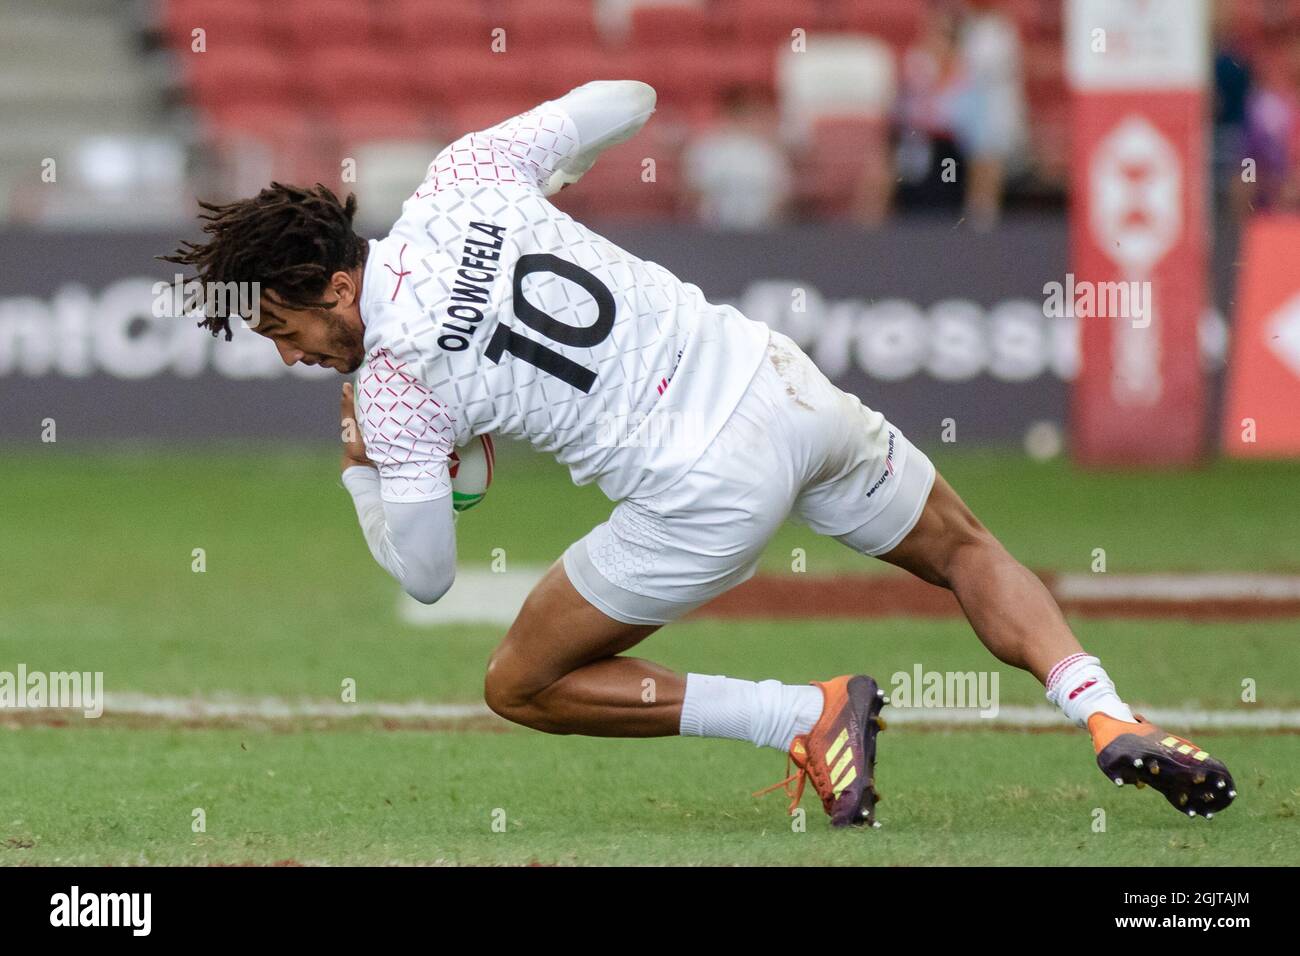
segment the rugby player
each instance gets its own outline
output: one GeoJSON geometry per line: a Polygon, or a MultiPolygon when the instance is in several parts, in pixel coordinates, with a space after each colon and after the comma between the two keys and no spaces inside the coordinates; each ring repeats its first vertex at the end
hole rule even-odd
{"type": "MultiPolygon", "coordinates": [[[[355,198],[340,202],[329,189],[272,185],[253,198],[222,205],[202,204],[206,242],[185,244],[166,261],[192,266],[203,281],[261,283],[256,332],[272,341],[286,364],[323,365],[358,379],[342,387],[341,418],[361,423],[342,457],[342,476],[374,559],[422,603],[438,601],[455,579],[455,538],[448,461],[454,447],[485,433],[521,438],[567,465],[576,484],[595,483],[616,504],[608,520],[569,547],[538,583],[488,663],[483,694],[492,711],[546,733],[630,737],[677,735],[733,738],[784,751],[795,769],[783,782],[795,808],[810,780],[834,826],[874,824],[876,744],[884,693],[866,674],[841,675],[803,686],[670,670],[626,653],[659,628],[751,577],[766,543],[788,515],[852,548],[952,590],[979,638],[998,660],[1033,673],[1068,720],[1089,731],[1101,771],[1117,783],[1148,784],[1182,812],[1209,817],[1236,796],[1227,767],[1201,749],[1131,713],[1097,658],[1084,652],[1045,586],[1002,547],[916,446],[882,415],[833,385],[791,339],[725,305],[710,304],[698,287],[606,240],[547,200],[582,177],[604,149],[632,138],[655,111],[656,92],[643,82],[594,81],[485,130],[465,134],[437,155],[386,238],[366,241],[354,233],[355,198]]],[[[230,339],[233,316],[210,314],[199,324],[230,339]]]]}

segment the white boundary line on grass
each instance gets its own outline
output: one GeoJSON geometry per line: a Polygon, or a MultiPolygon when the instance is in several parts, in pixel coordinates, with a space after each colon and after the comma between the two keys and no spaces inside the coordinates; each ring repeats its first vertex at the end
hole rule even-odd
{"type": "Polygon", "coordinates": [[[441,704],[418,701],[404,702],[348,703],[331,700],[291,700],[275,697],[241,698],[229,695],[184,697],[157,696],[135,693],[106,693],[104,713],[108,715],[145,716],[181,721],[188,719],[275,719],[320,718],[343,719],[355,717],[367,717],[409,721],[473,719],[494,715],[485,704],[441,704]]]}
{"type": "Polygon", "coordinates": [[[405,624],[422,627],[477,623],[509,626],[514,621],[533,587],[540,581],[546,570],[544,566],[516,565],[500,573],[481,567],[461,567],[457,569],[456,578],[450,590],[436,604],[424,605],[398,590],[398,617],[405,624]]]}
{"type": "MultiPolygon", "coordinates": [[[[495,717],[486,705],[409,702],[344,703],[340,701],[289,700],[275,697],[245,698],[221,695],[210,697],[176,697],[129,693],[106,694],[104,713],[109,716],[144,716],[169,721],[232,719],[260,720],[378,718],[400,721],[459,720],[495,717]]],[[[1055,710],[1045,706],[1008,706],[1001,707],[996,717],[982,718],[978,709],[905,708],[887,707],[883,713],[888,724],[900,726],[945,726],[964,727],[993,726],[1035,728],[1068,727],[1066,720],[1055,710]]],[[[1138,708],[1148,720],[1176,733],[1207,729],[1271,730],[1300,729],[1300,709],[1209,710],[1186,707],[1182,708],[1138,708]]],[[[19,708],[1,708],[0,720],[7,711],[19,708]]]]}
{"type": "Polygon", "coordinates": [[[1300,600],[1300,575],[1234,573],[1128,574],[1124,575],[1072,573],[1057,576],[1052,589],[1058,599],[1151,600],[1192,601],[1252,600],[1263,602],[1300,600]]]}
{"type": "MultiPolygon", "coordinates": [[[[1227,573],[1147,574],[1110,574],[1069,573],[1056,576],[1052,590],[1058,600],[1114,600],[1204,602],[1228,600],[1258,601],[1264,609],[1272,602],[1300,600],[1300,575],[1227,573]]],[[[423,605],[399,591],[397,613],[402,622],[417,627],[472,624],[509,625],[514,621],[526,598],[547,569],[543,566],[519,565],[499,573],[480,566],[462,566],[450,591],[434,605],[423,605]]]]}
{"type": "MultiPolygon", "coordinates": [[[[1300,729],[1300,709],[1210,710],[1191,708],[1157,708],[1137,707],[1137,711],[1150,722],[1174,732],[1188,732],[1205,729],[1240,729],[1257,730],[1300,729]]],[[[996,717],[982,718],[978,709],[910,708],[886,707],[882,714],[889,725],[948,725],[972,727],[984,724],[1027,728],[1068,726],[1064,717],[1056,710],[1048,707],[1007,705],[1000,708],[996,717]]]]}

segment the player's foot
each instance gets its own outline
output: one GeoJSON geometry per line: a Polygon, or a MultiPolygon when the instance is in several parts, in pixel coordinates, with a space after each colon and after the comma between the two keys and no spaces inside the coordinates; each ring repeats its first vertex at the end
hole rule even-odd
{"type": "Polygon", "coordinates": [[[869,824],[878,827],[873,811],[879,798],[874,786],[874,768],[876,753],[876,736],[885,726],[878,714],[885,702],[883,693],[871,677],[864,675],[844,675],[825,682],[812,681],[823,691],[824,704],[821,716],[809,733],[795,737],[790,747],[787,768],[792,761],[798,769],[784,780],[757,792],[756,797],[782,786],[792,801],[788,812],[793,813],[801,799],[806,781],[810,778],[834,827],[869,824]]]}
{"type": "Polygon", "coordinates": [[[1178,810],[1192,816],[1199,814],[1209,818],[1229,805],[1236,796],[1234,781],[1225,765],[1191,742],[1161,730],[1137,714],[1137,723],[1122,721],[1097,711],[1088,719],[1088,728],[1092,736],[1098,765],[1104,774],[1117,784],[1132,783],[1157,789],[1178,810]]]}

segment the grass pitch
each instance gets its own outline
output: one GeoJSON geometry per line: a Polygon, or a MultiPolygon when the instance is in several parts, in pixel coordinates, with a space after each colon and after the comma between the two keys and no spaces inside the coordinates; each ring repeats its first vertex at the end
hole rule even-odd
{"type": "MultiPolygon", "coordinates": [[[[1211,822],[1180,818],[1156,793],[1114,788],[1097,770],[1084,734],[890,729],[880,743],[881,831],[830,834],[812,793],[806,794],[807,832],[792,832],[779,792],[755,801],[748,793],[785,775],[781,755],[727,741],[629,741],[547,736],[525,730],[453,732],[391,731],[369,722],[221,727],[128,726],[107,719],[55,727],[5,723],[0,738],[0,863],[324,863],[929,864],[1296,864],[1300,859],[1300,736],[1242,733],[1197,734],[1195,738],[1230,765],[1242,792],[1234,807],[1211,822]],[[206,812],[206,833],[191,830],[195,808],[206,812]]],[[[395,585],[370,561],[329,451],[141,451],[75,456],[51,451],[7,456],[0,464],[7,501],[5,548],[0,549],[0,670],[102,670],[108,691],[338,700],[341,681],[353,678],[362,701],[478,702],[484,665],[501,629],[486,626],[416,629],[396,621],[395,585]],[[202,548],[206,571],[192,571],[195,548],[202,548]]],[[[1106,548],[1109,570],[1300,570],[1300,512],[1284,506],[1300,480],[1298,464],[1219,464],[1193,473],[1093,475],[981,452],[937,458],[940,468],[1013,552],[1034,567],[1087,571],[1095,548],[1106,548]]],[[[695,622],[669,626],[635,652],[676,668],[800,682],[850,670],[868,670],[885,683],[896,670],[989,670],[997,666],[961,621],[695,622]]],[[[1134,704],[1239,709],[1242,679],[1256,681],[1259,707],[1300,707],[1300,621],[1210,623],[1088,620],[1075,626],[1134,704]]],[[[458,522],[461,563],[487,563],[495,547],[520,564],[546,563],[608,513],[609,505],[593,488],[575,489],[555,464],[505,452],[489,499],[458,522]]],[[[794,525],[776,538],[764,563],[788,571],[791,548],[806,548],[809,572],[869,568],[871,563],[794,525]]],[[[1042,690],[1030,676],[1000,668],[1002,704],[1041,704],[1042,690]]]]}
{"type": "Polygon", "coordinates": [[[327,864],[748,864],[1286,865],[1300,858],[1300,779],[1294,738],[1217,734],[1201,741],[1229,759],[1242,792],[1232,808],[1211,822],[1182,818],[1154,792],[1114,788],[1091,764],[1091,748],[1083,735],[970,732],[933,733],[890,729],[881,739],[879,831],[831,832],[812,794],[805,794],[806,829],[799,833],[785,813],[780,792],[755,800],[749,792],[784,775],[779,754],[728,741],[666,739],[637,741],[555,738],[527,732],[438,734],[352,730],[280,733],[237,730],[27,729],[0,737],[0,759],[23,772],[0,776],[0,859],[7,863],[86,864],[322,863],[327,864]],[[206,813],[206,833],[191,832],[194,809],[206,813]]]}

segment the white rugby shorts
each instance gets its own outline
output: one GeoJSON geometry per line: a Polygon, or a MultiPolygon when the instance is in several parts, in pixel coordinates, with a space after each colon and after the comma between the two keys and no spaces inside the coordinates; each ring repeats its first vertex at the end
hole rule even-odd
{"type": "Polygon", "coordinates": [[[609,518],[567,549],[562,558],[570,581],[591,604],[611,618],[630,624],[662,624],[676,619],[753,576],[764,547],[788,515],[802,521],[819,534],[834,537],[864,555],[880,555],[894,548],[918,522],[936,473],[929,459],[884,417],[833,385],[788,336],[772,331],[765,358],[732,415],[693,467],[669,488],[653,496],[628,498],[618,503],[609,518]]]}

